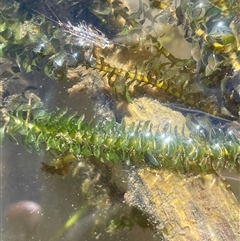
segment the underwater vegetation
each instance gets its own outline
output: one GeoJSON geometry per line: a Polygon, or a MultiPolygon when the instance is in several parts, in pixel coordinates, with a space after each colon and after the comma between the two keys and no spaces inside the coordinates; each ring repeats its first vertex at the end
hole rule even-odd
{"type": "Polygon", "coordinates": [[[32,116],[28,118],[20,111],[16,112],[16,116],[4,114],[7,123],[1,130],[3,136],[5,129],[13,141],[15,140],[14,135],[19,132],[22,136],[22,141],[30,152],[33,145],[39,153],[44,145],[46,150],[52,152],[56,158],[53,162],[54,166],[51,171],[51,167],[44,165],[46,170],[53,172],[57,168],[56,173],[61,174],[67,173],[71,163],[76,160],[84,159],[93,156],[103,162],[109,161],[114,162],[119,162],[124,161],[129,165],[143,162],[148,163],[155,167],[165,167],[183,172],[200,167],[203,172],[212,168],[216,170],[220,170],[224,168],[233,169],[239,165],[239,159],[240,145],[239,140],[231,132],[226,135],[221,129],[211,133],[207,139],[203,132],[199,129],[192,131],[190,137],[184,136],[184,128],[181,134],[175,128],[171,128],[169,123],[155,133],[152,130],[151,121],[145,122],[143,125],[134,123],[128,127],[123,123],[117,125],[115,121],[109,122],[100,122],[96,125],[84,122],[84,116],[76,119],[75,115],[66,117],[67,110],[64,110],[60,113],[48,113],[41,111],[34,112],[32,116]],[[216,137],[218,143],[214,142],[216,137]]]}
{"type": "MultiPolygon", "coordinates": [[[[18,8],[16,1],[12,6],[4,7],[0,15],[1,58],[9,56],[15,59],[18,66],[18,71],[36,71],[40,65],[44,65],[44,73],[53,78],[64,79],[68,68],[75,67],[80,64],[99,70],[107,78],[111,94],[117,98],[124,98],[128,100],[147,85],[155,87],[154,91],[163,91],[168,93],[167,100],[184,103],[198,110],[202,110],[213,115],[235,120],[239,119],[239,101],[240,97],[239,86],[240,53],[239,40],[239,3],[235,1],[188,1],[182,0],[180,5],[174,2],[167,1],[163,3],[158,1],[150,1],[150,7],[140,1],[139,8],[136,12],[129,14],[126,7],[118,1],[106,2],[98,9],[88,8],[95,16],[101,20],[103,25],[107,26],[107,19],[115,18],[115,22],[119,29],[117,35],[121,37],[136,34],[142,37],[134,45],[121,43],[117,38],[106,37],[98,30],[88,26],[84,23],[74,26],[69,21],[66,25],[58,19],[51,21],[35,9],[29,17],[29,13],[24,14],[19,18],[10,17],[18,8]],[[181,59],[176,57],[161,44],[161,37],[151,32],[158,19],[166,23],[170,22],[173,27],[181,25],[184,31],[184,37],[192,46],[192,56],[188,59],[181,59]],[[126,69],[120,67],[123,57],[127,52],[129,57],[126,69]],[[147,18],[153,21],[145,31],[141,29],[147,18]],[[151,15],[152,8],[160,10],[156,16],[151,15]],[[99,41],[104,41],[108,44],[100,45],[99,41]],[[118,61],[111,61],[113,55],[118,61]]],[[[113,120],[105,124],[100,122],[96,126],[82,122],[83,118],[78,119],[73,116],[67,117],[65,112],[57,114],[41,110],[41,101],[31,91],[28,97],[24,99],[21,95],[12,97],[8,91],[8,81],[15,76],[13,69],[4,71],[2,75],[2,119],[4,124],[1,130],[2,138],[7,133],[13,141],[16,132],[21,133],[26,148],[30,150],[33,143],[38,151],[44,144],[46,149],[56,155],[58,160],[54,166],[61,165],[63,173],[72,161],[94,155],[102,161],[125,161],[129,163],[139,160],[149,163],[153,166],[175,168],[182,171],[186,171],[197,165],[203,171],[214,169],[219,170],[226,167],[230,169],[239,168],[240,158],[239,139],[231,132],[225,132],[219,129],[214,129],[207,134],[195,124],[189,136],[185,136],[184,130],[179,130],[166,124],[155,133],[151,130],[151,123],[147,122],[142,126],[136,123],[127,128],[124,123],[117,123],[113,120]],[[20,98],[24,100],[22,104],[16,105],[20,98]]],[[[68,7],[73,3],[67,0],[68,7]]]]}
{"type": "MultiPolygon", "coordinates": [[[[82,190],[88,200],[66,223],[52,240],[56,240],[72,226],[91,205],[98,208],[103,205],[110,213],[111,205],[106,204],[106,199],[113,200],[118,194],[128,205],[133,206],[155,218],[155,213],[159,213],[158,223],[150,222],[163,235],[170,236],[182,225],[165,223],[165,215],[183,221],[183,226],[192,227],[186,220],[193,221],[184,213],[179,212],[173,217],[172,205],[177,210],[192,210],[196,226],[200,224],[204,234],[197,232],[194,240],[201,240],[205,239],[206,221],[211,224],[210,230],[225,228],[225,216],[229,217],[229,228],[226,232],[233,239],[239,235],[237,221],[239,210],[237,201],[229,193],[220,173],[224,169],[240,171],[240,145],[239,124],[240,102],[240,4],[238,0],[217,1],[213,0],[139,1],[134,11],[128,2],[115,0],[87,1],[64,0],[43,2],[37,6],[34,2],[26,0],[15,2],[2,0],[3,6],[0,12],[0,64],[2,68],[0,90],[1,94],[0,129],[0,140],[3,145],[6,138],[17,144],[21,142],[30,153],[34,148],[40,153],[48,152],[51,156],[50,161],[41,163],[44,173],[64,176],[70,173],[74,176],[83,165],[94,178],[83,178],[82,190]],[[70,71],[77,70],[82,66],[87,74],[78,75],[79,89],[86,85],[91,97],[105,107],[102,112],[95,114],[99,117],[90,121],[80,113],[70,114],[69,107],[53,111],[46,108],[44,101],[40,98],[36,87],[30,85],[16,93],[11,93],[11,83],[18,84],[18,74],[42,71],[47,76],[63,85],[70,79],[70,71]],[[149,115],[147,120],[136,119],[129,123],[115,106],[119,105],[128,106],[140,99],[151,108],[157,112],[158,108],[146,101],[149,97],[158,99],[164,105],[186,113],[186,123],[180,127],[171,123],[171,118],[165,123],[153,124],[153,116],[149,115]],[[119,165],[129,174],[130,192],[123,193],[110,185],[108,179],[101,190],[104,194],[104,198],[94,189],[101,181],[92,169],[110,169],[113,164],[119,165]],[[166,46],[173,40],[155,30],[158,25],[167,26],[180,33],[183,40],[190,48],[188,58],[182,58],[166,46]],[[206,201],[211,206],[211,210],[220,210],[222,217],[218,216],[218,211],[210,213],[213,221],[209,222],[209,212],[206,208],[206,201]],[[89,76],[92,70],[98,78],[93,78],[94,86],[83,76],[89,76]],[[181,202],[175,202],[175,193],[182,198],[181,202]],[[210,121],[224,123],[216,126],[210,121]],[[199,114],[204,115],[203,119],[195,117],[199,114]],[[221,220],[221,224],[215,222],[215,220],[221,220]],[[8,60],[12,62],[9,68],[8,60]],[[171,196],[167,193],[172,190],[171,196]]],[[[121,211],[107,223],[110,234],[122,227],[130,229],[133,224],[132,216],[121,211]]]]}

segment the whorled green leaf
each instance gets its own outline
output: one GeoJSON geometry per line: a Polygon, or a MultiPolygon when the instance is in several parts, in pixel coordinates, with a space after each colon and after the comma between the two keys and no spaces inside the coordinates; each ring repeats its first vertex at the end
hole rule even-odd
{"type": "Polygon", "coordinates": [[[25,147],[30,151],[34,146],[39,153],[44,146],[47,151],[62,155],[61,160],[64,161],[64,153],[68,153],[76,157],[77,156],[84,158],[94,156],[101,161],[118,162],[123,162],[139,164],[148,164],[156,168],[165,167],[175,169],[182,172],[198,168],[202,171],[206,172],[210,168],[214,168],[218,171],[226,166],[230,168],[239,166],[240,162],[240,140],[231,133],[225,133],[221,130],[216,129],[212,129],[207,138],[197,126],[191,130],[190,137],[186,135],[181,135],[176,128],[171,128],[169,125],[162,131],[153,132],[149,121],[140,125],[132,124],[128,129],[124,123],[115,125],[112,121],[97,124],[96,130],[92,123],[83,122],[83,117],[77,119],[72,115],[68,116],[65,109],[60,113],[48,113],[32,120],[31,119],[25,120],[26,116],[19,112],[14,116],[9,115],[10,121],[6,123],[4,129],[1,129],[2,140],[5,134],[10,135],[11,140],[17,143],[15,136],[18,132],[22,136],[25,147]]]}
{"type": "Polygon", "coordinates": [[[5,141],[5,135],[6,127],[4,124],[0,129],[0,145],[3,145],[5,141]]]}
{"type": "Polygon", "coordinates": [[[8,28],[7,28],[0,33],[2,38],[7,42],[8,38],[9,40],[11,36],[12,36],[13,32],[14,31],[8,28]]]}

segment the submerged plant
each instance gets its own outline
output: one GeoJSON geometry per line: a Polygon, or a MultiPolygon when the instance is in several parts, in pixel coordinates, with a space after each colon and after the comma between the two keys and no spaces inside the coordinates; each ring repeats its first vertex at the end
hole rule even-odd
{"type": "Polygon", "coordinates": [[[207,137],[198,125],[192,132],[189,137],[185,136],[184,129],[180,133],[168,123],[154,132],[150,121],[143,123],[134,123],[130,126],[126,126],[124,122],[117,124],[114,120],[110,122],[100,122],[95,125],[84,122],[84,116],[78,119],[74,115],[67,117],[65,109],[60,113],[49,113],[42,111],[36,111],[31,118],[22,111],[18,111],[13,115],[3,114],[6,122],[1,129],[1,135],[3,139],[5,132],[14,140],[15,133],[20,133],[25,146],[29,151],[34,146],[38,152],[43,147],[55,157],[51,166],[44,164],[43,169],[48,172],[63,175],[68,173],[69,169],[73,162],[77,162],[93,156],[102,162],[123,162],[129,165],[133,164],[138,165],[145,163],[157,168],[165,168],[174,169],[182,172],[186,172],[190,170],[199,170],[202,172],[218,171],[224,168],[232,169],[239,168],[240,162],[240,141],[233,133],[229,132],[225,135],[221,129],[212,130],[207,137]]]}
{"type": "MultiPolygon", "coordinates": [[[[141,1],[138,11],[130,16],[123,14],[123,8],[119,13],[131,27],[124,31],[125,35],[138,34],[140,41],[133,46],[118,43],[113,39],[114,49],[106,50],[101,50],[101,45],[92,47],[84,41],[80,44],[69,33],[69,29],[78,28],[71,24],[67,31],[67,37],[62,35],[66,32],[66,24],[62,23],[60,28],[56,27],[49,21],[45,21],[44,16],[35,16],[28,22],[25,15],[19,20],[9,19],[3,11],[1,15],[1,38],[2,56],[15,55],[18,65],[29,71],[39,64],[43,58],[47,59],[44,69],[46,74],[51,77],[64,78],[67,68],[83,64],[97,69],[107,76],[110,85],[114,92],[118,92],[118,86],[125,85],[125,91],[128,96],[129,87],[133,86],[142,88],[146,84],[156,86],[160,91],[169,92],[171,101],[179,101],[214,115],[224,116],[237,119],[239,108],[239,92],[237,86],[239,82],[239,26],[238,21],[239,5],[234,2],[228,5],[232,7],[226,8],[224,4],[220,6],[209,1],[200,2],[196,1],[192,2],[182,1],[180,6],[171,5],[171,10],[168,14],[173,20],[175,25],[181,24],[184,28],[185,33],[184,38],[192,44],[192,57],[188,59],[177,58],[161,44],[161,37],[155,36],[149,31],[154,30],[154,25],[148,27],[148,33],[142,33],[138,25],[144,22],[139,18],[142,14],[144,19],[153,17],[141,1]],[[128,65],[122,61],[123,55],[127,52],[129,56],[128,61],[135,64],[128,65]],[[117,57],[116,63],[111,59],[117,57]],[[142,57],[138,59],[139,52],[142,57]],[[123,68],[119,68],[120,62],[123,68]]],[[[161,10],[158,17],[162,20],[166,12],[161,10]]],[[[120,6],[112,4],[108,8],[120,8],[120,6]]],[[[111,45],[105,43],[104,48],[111,45]]],[[[124,36],[120,30],[119,36],[124,36]]]]}
{"type": "MultiPolygon", "coordinates": [[[[7,8],[1,14],[1,36],[2,56],[15,54],[18,65],[29,71],[41,61],[44,56],[49,56],[44,68],[46,75],[64,77],[64,72],[67,66],[81,64],[89,65],[107,75],[109,85],[113,92],[119,94],[119,86],[123,83],[125,96],[130,100],[130,89],[149,84],[169,93],[176,99],[215,115],[228,115],[233,117],[233,113],[238,112],[238,95],[235,77],[239,71],[238,57],[239,45],[239,30],[237,26],[233,14],[239,11],[238,3],[231,3],[229,7],[208,1],[203,3],[182,1],[182,5],[176,8],[175,17],[177,21],[182,23],[185,28],[185,38],[195,46],[201,47],[203,51],[198,50],[200,55],[198,59],[194,57],[187,60],[176,58],[161,45],[161,39],[148,34],[136,46],[122,47],[117,44],[114,50],[101,50],[101,45],[92,45],[91,48],[83,42],[79,44],[72,40],[72,34],[75,40],[75,34],[70,33],[71,28],[76,33],[75,28],[72,24],[68,25],[60,24],[64,32],[70,35],[70,38],[61,39],[61,30],[44,20],[42,16],[36,16],[27,22],[24,15],[20,20],[9,18],[4,12],[9,12],[7,8]],[[139,51],[141,47],[145,49],[144,57],[146,58],[141,65],[137,62],[125,70],[112,65],[111,60],[112,52],[120,59],[123,52],[127,50],[129,53],[139,51]],[[216,96],[216,100],[212,101],[207,90],[208,86],[213,86],[214,91],[222,92],[221,96],[216,96]],[[235,110],[231,109],[221,112],[225,107],[223,102],[218,103],[220,98],[233,102],[235,110]],[[199,91],[193,91],[196,77],[199,91]],[[215,58],[215,64],[210,63],[210,58],[215,58]],[[230,87],[230,93],[226,95],[226,88],[230,87]],[[162,60],[161,56],[165,57],[167,61],[162,60]]],[[[160,167],[170,167],[186,171],[192,166],[198,165],[202,170],[212,167],[216,169],[228,166],[232,168],[239,165],[239,141],[232,133],[224,133],[220,130],[214,130],[206,137],[198,130],[193,130],[190,138],[184,136],[184,131],[180,134],[175,130],[167,131],[165,126],[162,132],[153,133],[149,122],[145,123],[142,130],[137,123],[129,127],[125,127],[124,123],[116,124],[114,120],[105,126],[100,123],[95,127],[91,125],[81,124],[82,119],[77,121],[72,117],[66,118],[61,115],[49,114],[45,112],[39,116],[35,116],[34,120],[22,117],[24,113],[18,110],[14,112],[6,113],[9,119],[2,129],[2,135],[6,129],[12,138],[17,130],[25,136],[24,142],[29,150],[32,142],[39,151],[40,144],[45,144],[47,149],[56,152],[60,159],[55,162],[56,166],[79,157],[87,157],[92,155],[103,161],[144,161],[160,167]]],[[[136,17],[143,13],[143,5],[140,4],[136,17]]],[[[157,2],[153,1],[152,6],[157,7],[157,2]]],[[[7,89],[7,80],[3,87],[7,89]]],[[[134,29],[135,24],[131,22],[134,29]]],[[[104,48],[109,45],[104,44],[104,48]]]]}
{"type": "MultiPolygon", "coordinates": [[[[240,170],[240,140],[238,134],[225,127],[221,129],[217,126],[208,126],[208,121],[203,128],[193,116],[188,115],[186,123],[180,129],[170,123],[160,123],[158,128],[150,121],[134,121],[130,124],[116,117],[118,113],[114,113],[112,120],[106,120],[104,112],[101,120],[89,122],[83,116],[69,115],[67,109],[51,112],[44,108],[42,101],[35,92],[36,87],[28,86],[22,93],[12,94],[8,91],[10,81],[17,82],[16,77],[20,72],[36,71],[43,67],[46,75],[52,78],[65,80],[68,70],[83,64],[88,70],[95,70],[108,87],[104,90],[113,102],[130,102],[150,90],[150,96],[163,95],[162,99],[175,103],[183,103],[197,112],[205,113],[209,116],[217,116],[216,120],[239,120],[239,87],[240,55],[239,35],[240,31],[239,18],[240,7],[238,1],[215,1],[211,0],[195,1],[181,0],[178,5],[176,1],[149,1],[149,6],[139,0],[139,8],[131,14],[126,4],[119,1],[105,1],[97,7],[84,1],[77,2],[70,0],[65,1],[70,9],[74,6],[78,14],[86,10],[101,21],[101,32],[78,20],[79,25],[69,22],[68,23],[52,21],[36,11],[14,18],[12,14],[17,11],[17,4],[0,11],[0,47],[1,65],[8,58],[14,59],[16,66],[5,68],[1,76],[1,118],[2,126],[0,130],[1,143],[7,136],[15,143],[19,143],[19,136],[26,149],[31,152],[34,147],[40,153],[44,150],[52,155],[51,163],[43,163],[43,171],[52,174],[65,175],[69,173],[76,173],[81,163],[92,163],[110,167],[114,162],[130,169],[134,167],[141,168],[155,172],[165,170],[181,178],[193,173],[205,175],[215,173],[227,168],[240,170]],[[179,25],[183,27],[185,41],[191,43],[191,57],[184,59],[176,56],[164,46],[164,38],[155,33],[154,26],[159,21],[171,24],[173,28],[179,25]],[[129,35],[138,37],[134,44],[126,41],[129,35]],[[154,17],[151,12],[153,8],[159,11],[154,17]],[[150,20],[150,25],[146,26],[145,20],[150,20]],[[109,26],[114,30],[106,32],[109,26]],[[107,38],[103,33],[105,29],[107,38]]],[[[110,221],[107,229],[111,232],[125,225],[129,227],[133,224],[124,224],[125,216],[121,215],[110,221]]],[[[52,239],[58,239],[82,214],[85,209],[80,209],[52,239]]],[[[94,97],[99,94],[96,90],[91,90],[94,97]]],[[[96,79],[97,88],[102,90],[96,79]]],[[[188,109],[180,106],[180,110],[188,109]]]]}

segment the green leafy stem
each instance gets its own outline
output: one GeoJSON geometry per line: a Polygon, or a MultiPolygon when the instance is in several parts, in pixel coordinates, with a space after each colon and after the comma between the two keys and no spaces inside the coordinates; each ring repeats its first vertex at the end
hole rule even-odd
{"type": "Polygon", "coordinates": [[[172,128],[170,123],[166,123],[161,130],[153,131],[153,127],[150,121],[142,123],[132,123],[129,127],[123,122],[119,124],[114,121],[100,121],[96,124],[85,122],[83,116],[77,119],[76,115],[67,116],[67,110],[59,112],[48,113],[42,110],[39,110],[30,115],[26,115],[26,112],[18,111],[15,115],[5,114],[5,122],[1,130],[1,141],[3,142],[6,133],[12,140],[17,141],[14,136],[19,133],[26,148],[31,151],[34,146],[38,152],[44,148],[56,157],[51,165],[44,164],[44,169],[52,174],[56,173],[62,175],[68,172],[73,163],[87,158],[94,157],[105,163],[112,162],[123,162],[128,165],[149,165],[155,168],[168,168],[183,172],[191,170],[195,170],[207,172],[215,170],[219,171],[224,168],[230,169],[239,168],[240,162],[240,141],[232,132],[224,133],[221,129],[212,130],[208,136],[197,126],[191,131],[190,135],[185,135],[186,132],[183,126],[180,134],[176,127],[172,128]]]}
{"type": "MultiPolygon", "coordinates": [[[[103,121],[96,124],[86,122],[83,117],[68,116],[66,111],[59,113],[50,113],[40,111],[29,114],[30,110],[26,111],[16,111],[15,115],[6,113],[4,119],[4,124],[1,130],[1,140],[7,133],[14,142],[18,141],[15,137],[17,133],[21,135],[25,146],[29,151],[34,147],[40,152],[43,147],[55,157],[51,165],[45,164],[44,169],[52,173],[65,174],[75,161],[82,160],[93,156],[104,162],[123,162],[141,165],[149,164],[157,168],[172,168],[183,172],[192,169],[197,169],[207,171],[214,170],[239,168],[240,156],[240,140],[231,132],[225,133],[215,128],[207,135],[197,126],[192,129],[190,136],[186,135],[184,129],[179,131],[168,123],[160,130],[154,131],[150,122],[132,124],[131,126],[126,126],[124,122],[120,123],[103,121]]],[[[85,54],[84,50],[77,46],[73,46],[68,39],[62,39],[61,29],[52,26],[50,22],[44,21],[43,17],[33,17],[30,21],[26,21],[26,14],[16,20],[8,16],[6,8],[0,15],[0,56],[14,56],[18,65],[29,71],[47,56],[44,68],[46,74],[50,76],[64,76],[67,65],[67,59],[74,53],[85,54]]],[[[197,103],[204,99],[200,93],[196,99],[196,93],[192,99],[190,91],[185,94],[187,80],[192,82],[195,71],[188,71],[196,68],[194,61],[187,62],[179,60],[165,50],[160,43],[150,41],[155,50],[156,54],[152,56],[146,56],[145,63],[145,75],[137,71],[141,66],[136,66],[135,71],[127,70],[122,70],[109,64],[99,57],[94,67],[108,75],[109,85],[115,81],[113,77],[134,80],[142,83],[151,84],[170,93],[183,101],[201,108],[197,103]],[[169,65],[176,68],[174,72],[175,78],[168,78],[169,65]],[[170,62],[158,63],[161,55],[165,56],[170,62]],[[186,63],[190,63],[190,68],[186,68],[186,63]],[[183,67],[178,65],[184,63],[183,67]]],[[[209,76],[202,76],[210,80],[221,67],[226,65],[229,70],[228,76],[232,76],[232,66],[239,71],[239,44],[229,25],[226,20],[227,36],[227,41],[222,41],[226,31],[209,34],[201,26],[205,26],[205,18],[201,18],[201,25],[195,18],[191,19],[191,16],[185,15],[186,20],[190,21],[189,28],[194,27],[192,32],[188,31],[193,42],[200,40],[205,43],[204,48],[207,52],[216,52],[224,57],[225,61],[218,63],[209,76]],[[198,33],[193,38],[191,32],[198,33]],[[236,58],[232,58],[232,54],[236,54],[236,58]],[[215,41],[216,36],[219,41],[215,41]]],[[[226,75],[226,71],[220,71],[217,79],[221,80],[226,75]]],[[[214,19],[218,19],[219,12],[218,8],[214,8],[214,19]]],[[[186,12],[185,5],[181,6],[180,12],[186,12]]],[[[223,14],[222,20],[228,18],[223,14]]],[[[77,65],[79,60],[72,62],[77,65]]],[[[218,22],[213,21],[213,26],[218,22]]]]}

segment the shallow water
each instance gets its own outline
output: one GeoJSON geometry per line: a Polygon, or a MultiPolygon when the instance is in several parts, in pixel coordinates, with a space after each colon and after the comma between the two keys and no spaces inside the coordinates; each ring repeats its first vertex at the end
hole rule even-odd
{"type": "MultiPolygon", "coordinates": [[[[27,153],[25,149],[21,144],[15,145],[11,142],[7,140],[4,146],[1,150],[1,163],[0,167],[1,175],[1,206],[3,218],[1,219],[2,225],[1,240],[7,241],[36,240],[69,240],[74,241],[109,240],[137,241],[154,240],[154,231],[149,227],[144,228],[135,223],[131,231],[121,230],[110,236],[101,225],[93,232],[96,219],[104,218],[122,210],[126,211],[126,207],[122,199],[116,199],[112,206],[112,214],[108,209],[100,211],[90,207],[77,222],[69,230],[58,237],[59,232],[68,219],[78,211],[86,202],[84,195],[82,193],[82,183],[87,179],[79,175],[75,177],[69,176],[66,177],[52,176],[47,175],[41,172],[41,162],[49,159],[48,154],[27,153]]],[[[59,84],[48,78],[41,72],[35,72],[20,76],[17,87],[15,83],[9,86],[10,93],[16,93],[30,85],[37,87],[39,91],[39,95],[49,109],[61,108],[68,106],[71,113],[76,111],[80,115],[85,114],[87,120],[90,120],[94,114],[96,104],[93,99],[83,94],[76,96],[69,96],[68,90],[72,85],[72,83],[59,84]]],[[[232,172],[230,173],[224,172],[225,177],[227,178],[236,197],[240,200],[240,183],[239,174],[232,172]]],[[[190,46],[183,46],[183,42],[176,39],[171,44],[167,44],[168,49],[177,53],[181,56],[188,57],[189,53],[187,50],[190,46]]],[[[169,35],[173,34],[168,28],[169,35]]]]}

